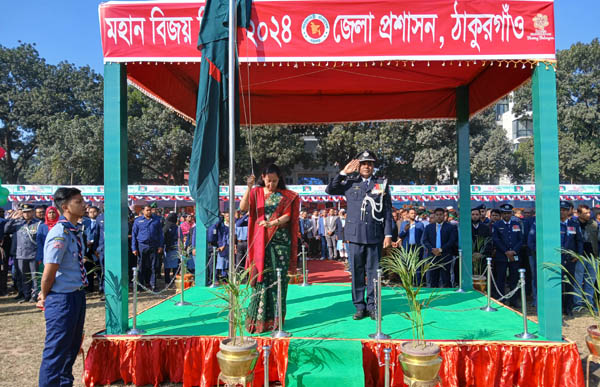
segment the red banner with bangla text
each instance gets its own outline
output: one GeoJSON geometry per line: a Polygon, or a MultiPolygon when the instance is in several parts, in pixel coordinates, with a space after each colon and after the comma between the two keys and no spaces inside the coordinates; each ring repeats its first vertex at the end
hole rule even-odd
{"type": "MultiPolygon", "coordinates": [[[[482,0],[453,0],[313,1],[268,1],[254,0],[251,25],[248,30],[239,30],[238,41],[240,61],[344,61],[399,60],[555,59],[554,4],[552,0],[510,0],[504,1],[482,0]]],[[[199,61],[200,52],[197,48],[197,40],[205,2],[164,3],[160,2],[109,2],[99,5],[100,26],[105,62],[159,61],[199,61]]]]}

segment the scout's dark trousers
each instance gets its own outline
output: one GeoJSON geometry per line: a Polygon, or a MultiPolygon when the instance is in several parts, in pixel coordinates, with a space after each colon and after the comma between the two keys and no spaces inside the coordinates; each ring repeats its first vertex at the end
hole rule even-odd
{"type": "Polygon", "coordinates": [[[158,268],[159,261],[158,260],[157,248],[147,245],[140,243],[139,246],[139,254],[137,263],[138,269],[140,271],[139,282],[145,286],[154,289],[156,286],[156,275],[158,268]]]}
{"type": "Polygon", "coordinates": [[[50,292],[47,297],[45,303],[46,336],[39,376],[39,387],[72,386],[74,379],[72,373],[72,368],[81,347],[86,307],[85,293],[82,289],[69,293],[58,293],[50,292]]]}
{"type": "Polygon", "coordinates": [[[375,310],[375,297],[373,281],[376,277],[381,253],[381,244],[360,244],[349,242],[349,256],[350,268],[352,275],[352,297],[353,303],[357,311],[366,310],[371,311],[375,310]],[[367,301],[365,304],[365,286],[367,290],[367,301]]]}

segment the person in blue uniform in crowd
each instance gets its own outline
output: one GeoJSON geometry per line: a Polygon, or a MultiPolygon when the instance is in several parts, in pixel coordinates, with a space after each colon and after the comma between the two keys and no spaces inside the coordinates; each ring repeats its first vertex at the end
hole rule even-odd
{"type": "Polygon", "coordinates": [[[568,250],[578,254],[583,254],[583,238],[579,220],[572,219],[573,205],[570,201],[560,201],[560,227],[561,249],[561,261],[563,266],[566,271],[565,275],[569,281],[563,282],[563,312],[571,317],[575,304],[574,297],[571,293],[577,291],[573,287],[570,282],[575,279],[576,264],[578,260],[565,252],[568,250]]]}
{"type": "MultiPolygon", "coordinates": [[[[207,247],[208,245],[207,253],[208,257],[206,270],[207,280],[209,284],[212,284],[213,272],[213,268],[215,265],[217,263],[212,261],[216,258],[214,252],[218,247],[218,235],[222,233],[222,230],[220,230],[223,226],[223,215],[219,215],[217,222],[209,227],[208,226],[207,233],[207,247]]],[[[195,238],[193,238],[194,247],[195,245],[195,238]]]]}
{"type": "MultiPolygon", "coordinates": [[[[190,273],[195,274],[195,255],[196,257],[194,246],[195,248],[196,228],[196,223],[194,222],[189,230],[188,237],[186,238],[185,247],[188,248],[191,246],[190,252],[190,256],[188,260],[186,265],[187,269],[190,273]]],[[[192,213],[192,219],[194,216],[192,213]]]]}
{"type": "Polygon", "coordinates": [[[248,238],[248,220],[249,216],[247,212],[236,220],[235,224],[236,244],[235,243],[236,249],[235,253],[236,261],[235,263],[237,271],[243,271],[245,268],[246,258],[248,250],[248,246],[247,242],[248,238]]]}
{"type": "Polygon", "coordinates": [[[387,248],[392,246],[392,208],[389,190],[386,179],[373,176],[376,157],[371,151],[365,150],[347,164],[344,168],[327,186],[326,192],[331,195],[345,195],[347,203],[347,215],[344,228],[344,239],[349,242],[348,253],[352,278],[352,298],[356,311],[352,318],[358,320],[370,315],[371,319],[376,319],[374,283],[383,247],[387,248]],[[365,287],[367,292],[367,298],[365,303],[365,287]]]}
{"type": "Polygon", "coordinates": [[[102,295],[101,298],[101,302],[105,299],[104,295],[105,265],[105,223],[104,225],[105,219],[103,212],[98,215],[96,219],[98,227],[96,249],[96,253],[100,267],[99,291],[102,295]]]}
{"type": "Polygon", "coordinates": [[[98,257],[96,253],[98,244],[98,237],[99,229],[97,219],[99,212],[99,208],[95,206],[89,206],[87,210],[87,217],[83,217],[83,232],[86,245],[85,252],[85,261],[86,269],[88,272],[88,287],[86,290],[89,292],[95,292],[95,287],[94,283],[96,275],[100,268],[98,257]]]}
{"type": "Polygon", "coordinates": [[[229,228],[230,222],[229,212],[225,212],[223,215],[223,221],[221,225],[217,230],[217,250],[218,250],[216,266],[217,274],[217,278],[222,279],[227,278],[228,271],[229,267],[229,251],[230,245],[229,228]]]}
{"type": "Polygon", "coordinates": [[[34,216],[34,209],[33,205],[27,203],[22,205],[22,209],[13,213],[5,224],[4,233],[13,235],[13,239],[16,243],[16,253],[15,255],[19,281],[23,299],[19,299],[20,302],[35,302],[37,299],[38,287],[38,283],[36,279],[37,265],[35,260],[37,253],[37,246],[36,241],[38,228],[41,223],[39,219],[34,216]]]}
{"type": "Polygon", "coordinates": [[[59,188],[54,195],[54,201],[61,214],[59,221],[48,233],[44,247],[44,268],[37,307],[43,309],[46,322],[46,335],[39,375],[39,386],[73,386],[72,366],[77,357],[83,340],[83,331],[86,309],[86,301],[84,289],[87,285],[87,275],[84,265],[84,252],[85,247],[81,230],[76,226],[79,219],[84,215],[85,209],[84,201],[80,191],[75,188],[59,188]]]}
{"type": "Polygon", "coordinates": [[[537,220],[533,219],[528,232],[526,241],[529,253],[529,263],[532,271],[531,276],[531,281],[532,293],[533,299],[532,306],[537,306],[537,262],[536,239],[536,221],[537,220]]]}
{"type": "Polygon", "coordinates": [[[165,223],[163,226],[165,253],[164,265],[165,283],[169,284],[171,280],[171,276],[176,274],[179,263],[179,245],[178,234],[177,215],[174,211],[167,215],[165,223]]]}
{"type": "Polygon", "coordinates": [[[156,276],[158,268],[158,254],[162,254],[164,243],[161,221],[159,217],[152,214],[152,209],[150,205],[146,205],[143,209],[143,214],[135,219],[132,228],[132,240],[131,245],[133,253],[137,258],[137,266],[140,273],[139,280],[141,284],[156,291],[156,276]]]}
{"type": "MultiPolygon", "coordinates": [[[[520,223],[511,219],[513,215],[513,206],[509,204],[503,204],[499,207],[501,214],[501,219],[493,224],[492,229],[492,236],[496,252],[493,258],[493,269],[494,277],[497,287],[500,292],[506,292],[506,274],[508,269],[508,279],[509,291],[513,290],[517,286],[519,277],[518,270],[520,266],[518,253],[521,249],[523,242],[523,236],[520,223]]],[[[517,308],[521,307],[518,294],[516,294],[508,301],[511,306],[517,308]]],[[[500,298],[493,286],[492,290],[495,298],[500,298]]]]}
{"type": "Polygon", "coordinates": [[[427,287],[438,288],[445,288],[450,287],[451,282],[450,267],[458,239],[457,227],[446,221],[446,210],[442,208],[436,208],[433,213],[432,222],[425,227],[423,234],[422,244],[430,254],[436,257],[433,262],[442,266],[429,270],[426,274],[427,287]]]}

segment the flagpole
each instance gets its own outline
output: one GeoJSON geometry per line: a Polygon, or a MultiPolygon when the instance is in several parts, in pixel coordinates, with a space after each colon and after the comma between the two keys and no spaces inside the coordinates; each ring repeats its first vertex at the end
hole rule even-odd
{"type": "MultiPolygon", "coordinates": [[[[228,72],[229,76],[228,87],[229,144],[229,234],[229,280],[231,284],[234,280],[235,268],[235,264],[233,243],[235,240],[235,147],[235,97],[236,73],[235,69],[236,43],[236,23],[237,19],[236,14],[235,0],[229,0],[229,29],[228,52],[228,72]]],[[[229,338],[235,337],[235,329],[230,315],[229,322],[229,338]]]]}

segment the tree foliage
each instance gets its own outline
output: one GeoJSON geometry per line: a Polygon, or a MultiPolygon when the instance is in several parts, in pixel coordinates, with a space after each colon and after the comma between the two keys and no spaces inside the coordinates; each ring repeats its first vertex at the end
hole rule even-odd
{"type": "MultiPolygon", "coordinates": [[[[7,155],[0,163],[0,173],[5,183],[98,184],[103,183],[103,78],[88,67],[78,67],[65,62],[52,66],[42,59],[33,44],[21,44],[13,48],[0,47],[0,146],[6,149],[7,155]]],[[[378,155],[380,172],[396,184],[425,184],[454,183],[456,171],[456,123],[450,119],[424,121],[370,122],[329,125],[279,125],[242,128],[236,155],[236,183],[240,184],[253,169],[256,175],[267,163],[276,162],[287,174],[298,165],[314,169],[334,164],[341,168],[361,150],[370,149],[378,155]],[[320,141],[316,152],[306,150],[303,137],[307,135],[315,136],[320,141]]],[[[557,85],[560,181],[568,183],[597,183],[600,178],[600,43],[597,38],[588,44],[577,43],[569,49],[558,52],[557,85]]],[[[193,125],[131,87],[128,91],[128,164],[129,183],[185,184],[185,172],[188,168],[194,129],[193,125]]],[[[515,182],[524,183],[532,181],[534,172],[533,141],[526,140],[515,150],[502,128],[497,126],[493,109],[487,109],[472,118],[470,124],[471,177],[474,184],[497,183],[501,176],[508,176],[515,182]]],[[[531,115],[531,85],[527,84],[514,92],[514,112],[518,117],[531,115]]],[[[221,182],[227,182],[228,165],[221,165],[221,182]]]]}
{"type": "Polygon", "coordinates": [[[102,115],[102,78],[88,67],[75,68],[72,64],[62,62],[55,66],[47,64],[32,44],[21,44],[13,49],[0,46],[0,145],[7,151],[7,155],[0,163],[0,171],[6,182],[17,183],[27,181],[26,176],[35,166],[30,163],[40,159],[40,155],[37,154],[41,136],[47,136],[51,126],[57,122],[64,122],[66,118],[97,116],[102,115]]]}
{"type": "Polygon", "coordinates": [[[139,91],[131,87],[128,91],[128,179],[131,184],[154,183],[181,185],[185,185],[185,171],[189,163],[193,138],[194,126],[173,112],[145,96],[139,91]]]}
{"type": "MultiPolygon", "coordinates": [[[[600,180],[600,42],[597,37],[590,44],[576,43],[568,49],[557,52],[557,106],[559,137],[559,161],[560,181],[566,183],[595,184],[600,180]]],[[[531,109],[531,86],[529,82],[514,93],[515,111],[517,115],[530,115],[527,111],[531,109]]],[[[533,147],[529,144],[520,144],[526,148],[517,152],[525,175],[529,177],[533,175],[533,147]]]]}

